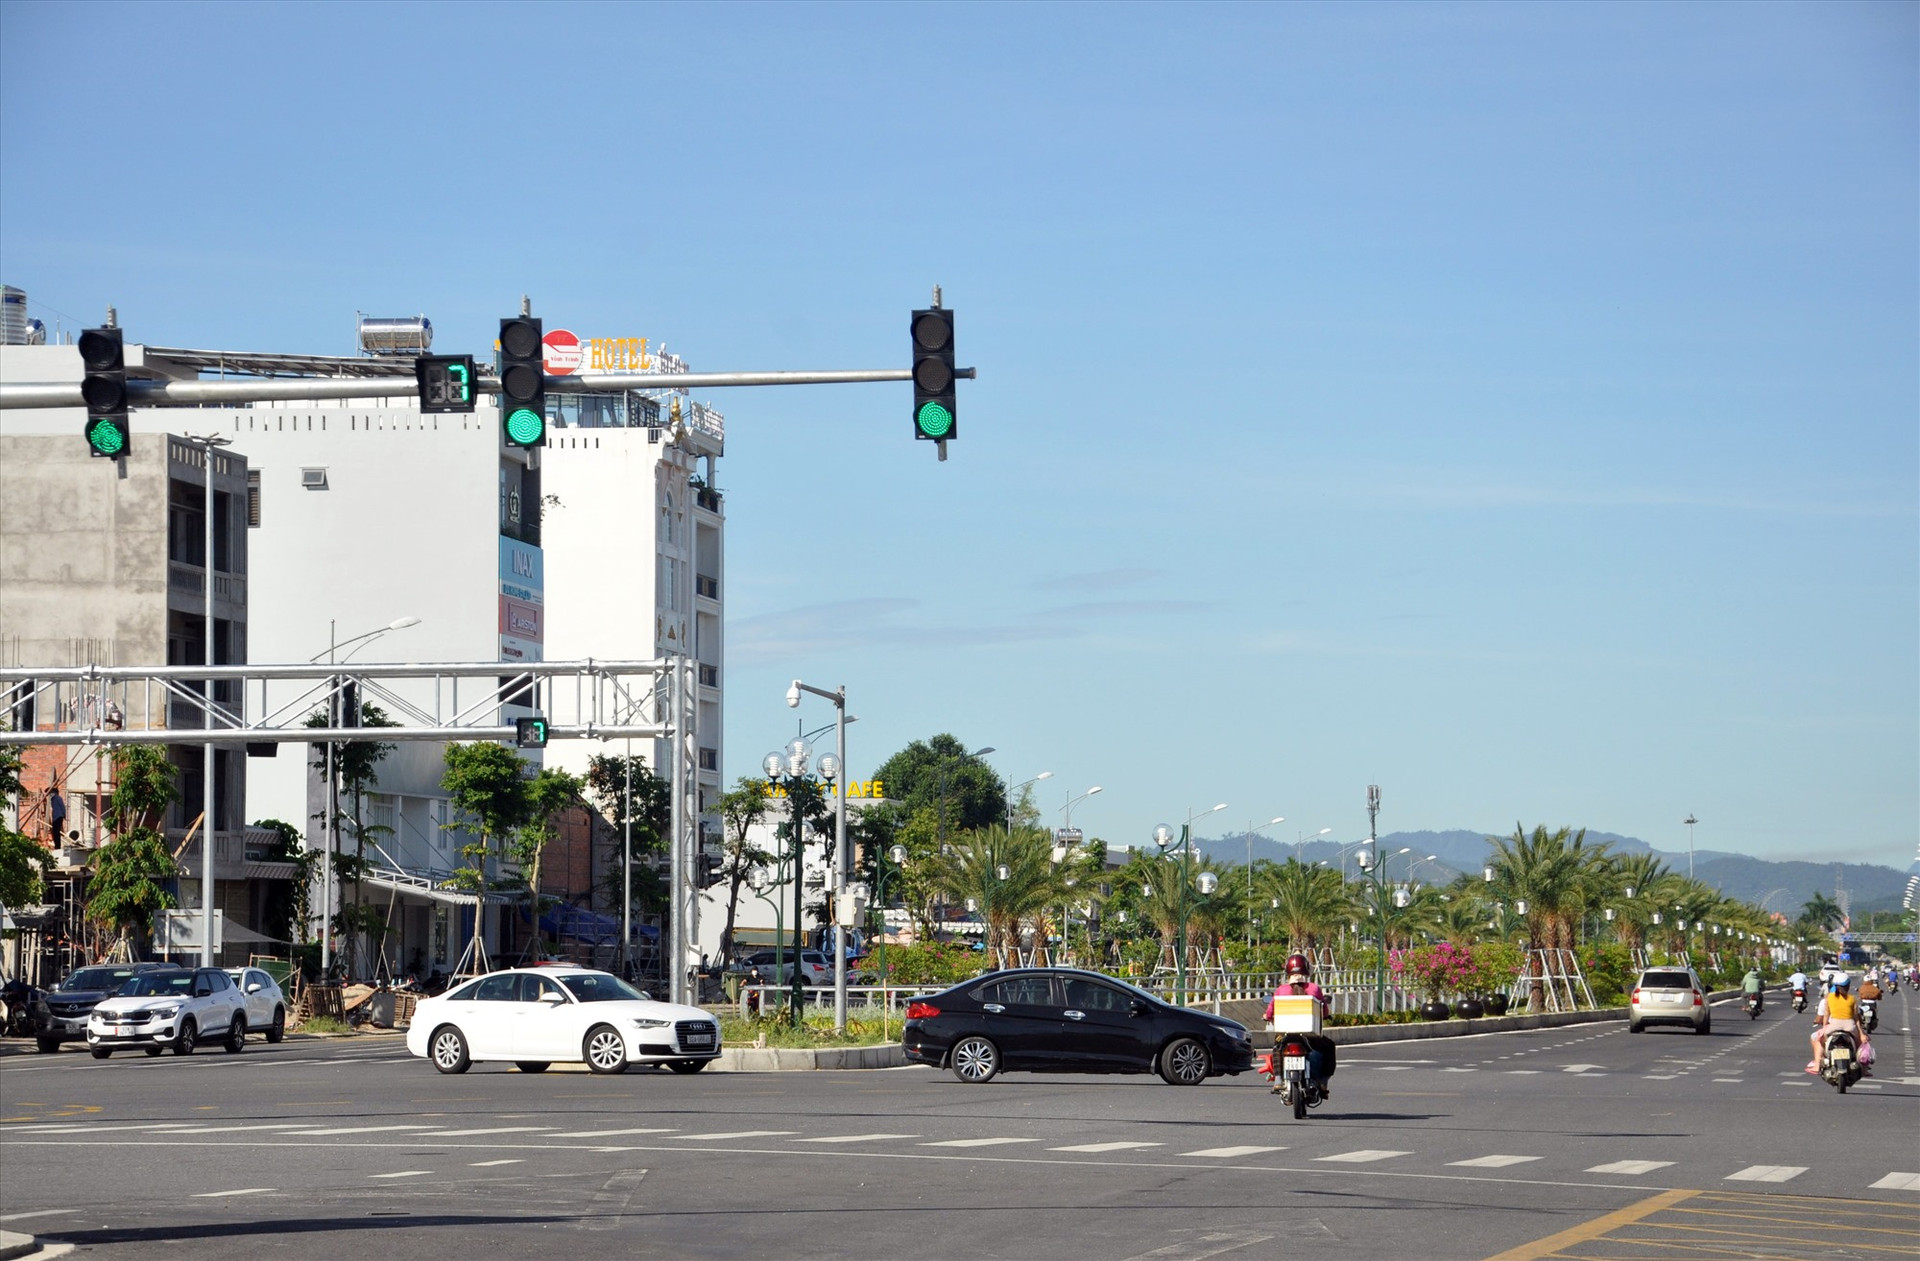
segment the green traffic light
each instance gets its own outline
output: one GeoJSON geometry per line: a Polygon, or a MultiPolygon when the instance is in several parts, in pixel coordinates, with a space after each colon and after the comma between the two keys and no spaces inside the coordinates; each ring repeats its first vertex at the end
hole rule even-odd
{"type": "Polygon", "coordinates": [[[920,433],[935,439],[945,437],[953,427],[954,415],[939,401],[930,400],[922,404],[916,415],[916,424],[920,433]]]}
{"type": "Polygon", "coordinates": [[[517,445],[526,446],[536,445],[544,435],[544,417],[530,408],[520,407],[511,412],[505,423],[506,432],[510,440],[517,445]]]}
{"type": "Polygon", "coordinates": [[[117,456],[124,450],[125,437],[118,423],[110,418],[95,418],[90,421],[86,435],[91,450],[107,456],[117,456]]]}

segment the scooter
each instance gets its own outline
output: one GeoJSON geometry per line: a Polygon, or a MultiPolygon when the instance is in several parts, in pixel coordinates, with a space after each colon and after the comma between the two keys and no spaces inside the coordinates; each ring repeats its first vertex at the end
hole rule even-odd
{"type": "Polygon", "coordinates": [[[1869,1035],[1877,1029],[1878,1022],[1877,1009],[1879,1000],[1862,998],[1860,1002],[1860,1018],[1869,1035]]]}
{"type": "Polygon", "coordinates": [[[1745,1009],[1751,1021],[1756,1019],[1763,1009],[1763,996],[1759,993],[1755,993],[1745,996],[1745,1009]]]}
{"type": "Polygon", "coordinates": [[[1291,1107],[1295,1119],[1304,1119],[1309,1108],[1319,1106],[1326,1098],[1319,1083],[1311,1074],[1309,1067],[1310,1049],[1304,1040],[1295,1035],[1282,1035],[1281,1040],[1260,1067],[1263,1075],[1276,1083],[1276,1090],[1285,1105],[1291,1107]]]}
{"type": "Polygon", "coordinates": [[[0,989],[0,1000],[4,1005],[4,1011],[0,1013],[0,1034],[24,1037],[31,1036],[33,1032],[33,1007],[39,992],[36,987],[18,979],[8,981],[0,989]]]}
{"type": "Polygon", "coordinates": [[[1804,1012],[1806,1005],[1806,990],[1802,988],[1795,988],[1792,992],[1792,1008],[1797,1013],[1804,1012]]]}
{"type": "Polygon", "coordinates": [[[1819,1075],[1842,1095],[1865,1074],[1859,1059],[1858,1042],[1848,1030],[1836,1029],[1827,1034],[1823,1041],[1819,1075]]]}

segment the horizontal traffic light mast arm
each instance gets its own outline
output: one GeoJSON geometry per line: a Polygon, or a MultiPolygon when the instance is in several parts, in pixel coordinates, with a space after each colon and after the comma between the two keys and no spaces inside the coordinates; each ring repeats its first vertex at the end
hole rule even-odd
{"type": "MultiPolygon", "coordinates": [[[[137,408],[278,401],[293,401],[418,396],[418,381],[400,377],[376,378],[263,379],[252,381],[127,381],[129,404],[137,408]]],[[[545,376],[548,393],[588,393],[654,390],[911,381],[911,369],[870,370],[612,374],[545,376]]],[[[80,383],[0,383],[0,409],[83,407],[80,383]]],[[[498,376],[482,375],[475,383],[475,393],[499,393],[498,376]]],[[[974,368],[956,370],[956,377],[974,378],[974,368]]]]}
{"type": "MultiPolygon", "coordinates": [[[[285,743],[394,742],[515,742],[518,729],[512,724],[501,726],[417,727],[267,728],[160,728],[141,730],[114,730],[91,728],[78,730],[25,732],[0,732],[0,746],[51,745],[86,746],[285,743]]],[[[595,740],[672,738],[672,728],[666,724],[566,726],[549,723],[548,741],[578,738],[595,740]]]]}

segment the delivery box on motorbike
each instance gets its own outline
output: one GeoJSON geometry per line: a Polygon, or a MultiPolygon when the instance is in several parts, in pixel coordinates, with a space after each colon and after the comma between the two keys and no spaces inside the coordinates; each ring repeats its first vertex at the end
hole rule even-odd
{"type": "Polygon", "coordinates": [[[1318,999],[1309,995],[1275,995],[1272,1001],[1272,1016],[1267,1027],[1273,1032],[1317,1034],[1321,1032],[1321,1005],[1318,999]]]}

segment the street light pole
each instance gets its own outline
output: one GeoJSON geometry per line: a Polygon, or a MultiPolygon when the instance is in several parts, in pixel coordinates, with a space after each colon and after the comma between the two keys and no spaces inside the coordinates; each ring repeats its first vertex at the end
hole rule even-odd
{"type": "MultiPolygon", "coordinates": [[[[1379,952],[1376,961],[1376,1016],[1384,1010],[1384,985],[1386,946],[1386,918],[1380,894],[1384,887],[1380,880],[1376,879],[1376,903],[1380,921],[1378,934],[1379,952]]],[[[1378,785],[1369,785],[1367,793],[1367,806],[1369,817],[1369,843],[1368,854],[1377,857],[1377,815],[1380,803],[1380,791],[1378,785]]]]}
{"type": "Polygon", "coordinates": [[[829,770],[823,761],[823,771],[835,787],[835,843],[832,869],[831,922],[830,936],[835,948],[835,1031],[844,1032],[846,1026],[847,996],[846,952],[841,926],[841,901],[846,895],[849,863],[846,840],[845,756],[846,692],[844,685],[831,692],[805,684],[796,678],[791,684],[786,696],[789,707],[798,707],[803,691],[831,700],[835,707],[836,754],[833,767],[829,770]]]}
{"type": "Polygon", "coordinates": [[[1694,856],[1694,828],[1698,820],[1690,811],[1683,822],[1689,831],[1689,879],[1693,879],[1695,871],[1694,856]]]}
{"type": "Polygon", "coordinates": [[[1010,838],[1012,825],[1014,793],[1020,788],[1052,777],[1052,771],[1043,771],[1037,775],[1017,785],[1011,785],[1007,792],[1006,830],[1010,838]]]}
{"type": "MultiPolygon", "coordinates": [[[[1189,880],[1191,849],[1191,824],[1196,818],[1228,808],[1225,802],[1206,810],[1190,812],[1178,835],[1181,856],[1177,928],[1176,967],[1176,1004],[1184,1007],[1186,999],[1187,922],[1189,907],[1189,880]]],[[[1156,842],[1164,852],[1174,840],[1170,826],[1160,825],[1153,834],[1156,842]]]]}
{"type": "Polygon", "coordinates": [[[1256,832],[1284,822],[1286,817],[1280,816],[1257,828],[1250,819],[1247,836],[1247,945],[1250,952],[1254,942],[1253,918],[1254,896],[1254,886],[1252,844],[1256,832]]]}

